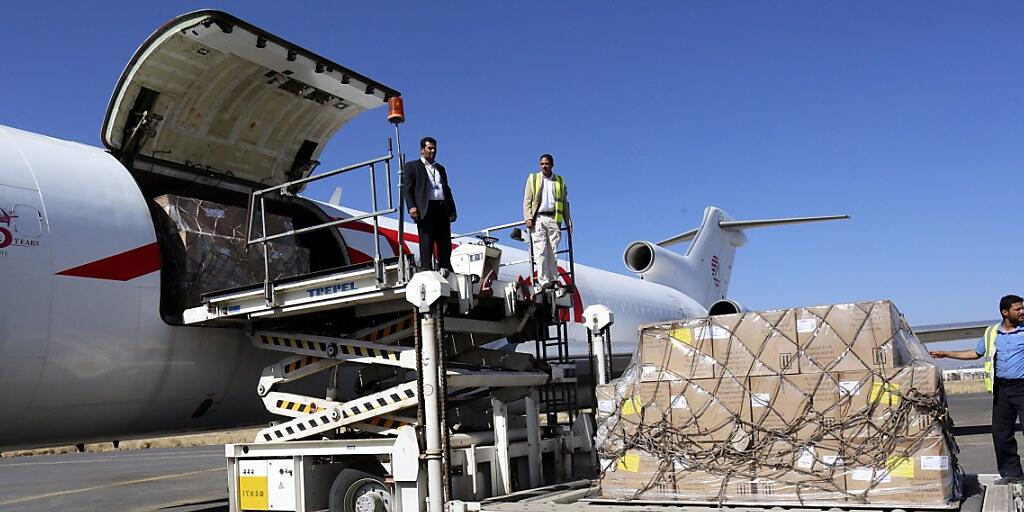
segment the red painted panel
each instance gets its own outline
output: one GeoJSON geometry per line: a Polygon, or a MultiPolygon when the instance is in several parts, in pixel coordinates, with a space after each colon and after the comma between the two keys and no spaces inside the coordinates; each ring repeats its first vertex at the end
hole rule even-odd
{"type": "Polygon", "coordinates": [[[160,270],[160,257],[158,244],[154,242],[149,244],[105,258],[59,272],[55,275],[126,281],[160,270]]]}

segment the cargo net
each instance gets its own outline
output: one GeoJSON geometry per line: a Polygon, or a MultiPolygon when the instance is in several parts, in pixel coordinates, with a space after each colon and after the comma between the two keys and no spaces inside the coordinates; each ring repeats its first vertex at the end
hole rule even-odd
{"type": "MultiPolygon", "coordinates": [[[[248,214],[246,209],[204,200],[168,194],[154,198],[153,210],[161,238],[163,278],[168,309],[177,311],[202,304],[202,294],[263,282],[265,271],[262,245],[247,247],[246,223],[248,214]]],[[[267,243],[268,270],[272,279],[309,273],[310,257],[308,249],[297,245],[294,237],[287,237],[267,243]]],[[[292,230],[293,226],[291,218],[268,214],[266,218],[267,231],[270,235],[292,230]]],[[[253,229],[254,237],[262,236],[262,220],[258,217],[253,229]]]]}
{"type": "Polygon", "coordinates": [[[962,480],[940,373],[893,304],[885,301],[745,313],[641,327],[636,354],[621,378],[598,388],[597,441],[602,467],[601,485],[603,497],[636,500],[678,500],[700,502],[799,502],[950,507],[961,497],[962,480]]]}

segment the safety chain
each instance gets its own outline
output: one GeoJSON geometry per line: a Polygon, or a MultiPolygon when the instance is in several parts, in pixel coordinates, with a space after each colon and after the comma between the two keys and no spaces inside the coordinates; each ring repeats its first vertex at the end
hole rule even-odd
{"type": "Polygon", "coordinates": [[[443,493],[445,502],[452,500],[451,479],[451,452],[449,430],[449,425],[447,419],[447,407],[448,392],[447,369],[448,344],[445,339],[444,322],[445,304],[439,300],[436,306],[437,310],[436,319],[436,336],[438,351],[439,396],[438,396],[439,404],[442,462],[443,493]]]}
{"type": "Polygon", "coordinates": [[[422,360],[423,352],[420,328],[421,319],[417,308],[413,307],[412,314],[414,319],[413,323],[414,333],[413,332],[416,363],[417,397],[417,415],[416,430],[421,452],[425,451],[425,420],[424,397],[424,384],[422,372],[422,360]]]}

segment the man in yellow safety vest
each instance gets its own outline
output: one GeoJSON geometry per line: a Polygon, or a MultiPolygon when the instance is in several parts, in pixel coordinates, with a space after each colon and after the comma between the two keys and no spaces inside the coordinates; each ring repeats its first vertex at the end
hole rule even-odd
{"type": "Polygon", "coordinates": [[[996,483],[1016,483],[1024,481],[1024,477],[1015,437],[1015,426],[1018,418],[1024,418],[1024,298],[1016,295],[1008,295],[1001,298],[999,306],[1002,321],[987,328],[983,337],[973,350],[947,351],[932,351],[931,356],[938,358],[945,357],[966,360],[971,360],[984,357],[985,381],[987,390],[993,394],[992,423],[992,435],[998,469],[1002,478],[996,483]]]}
{"type": "Polygon", "coordinates": [[[566,187],[564,178],[553,173],[554,162],[552,154],[543,154],[539,160],[540,171],[529,175],[525,187],[523,211],[525,224],[530,231],[533,254],[537,270],[537,284],[546,289],[557,286],[557,260],[556,255],[560,240],[561,226],[564,220],[567,229],[571,232],[572,228],[566,187]]]}

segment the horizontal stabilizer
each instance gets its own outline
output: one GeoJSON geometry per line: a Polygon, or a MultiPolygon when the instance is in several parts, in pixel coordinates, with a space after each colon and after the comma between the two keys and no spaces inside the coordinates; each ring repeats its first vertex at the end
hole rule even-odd
{"type": "MultiPolygon", "coordinates": [[[[800,217],[775,219],[753,220],[741,221],[723,220],[718,223],[719,227],[725,230],[741,230],[760,227],[766,227],[789,224],[849,219],[849,215],[832,215],[830,216],[800,217]]],[[[659,246],[665,247],[696,238],[701,228],[695,228],[661,241],[656,244],[659,246]]]]}

